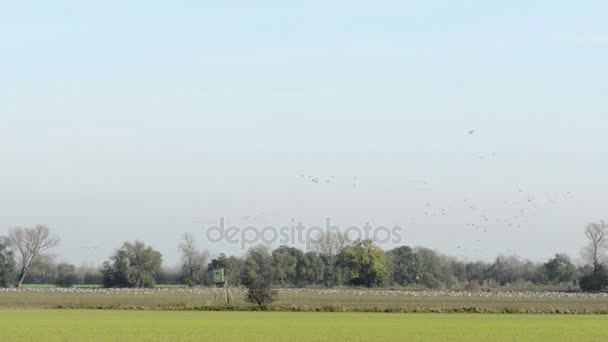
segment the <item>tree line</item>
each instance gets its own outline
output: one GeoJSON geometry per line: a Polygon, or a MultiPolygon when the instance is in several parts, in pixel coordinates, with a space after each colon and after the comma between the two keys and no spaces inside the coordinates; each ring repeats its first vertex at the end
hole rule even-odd
{"type": "Polygon", "coordinates": [[[283,246],[273,249],[263,246],[252,247],[244,256],[230,256],[222,254],[214,258],[198,247],[193,234],[184,234],[178,245],[181,256],[180,267],[163,267],[163,260],[160,252],[140,241],[126,242],[113,253],[100,267],[55,263],[50,252],[60,242],[47,226],[39,225],[33,228],[16,228],[9,230],[8,235],[0,238],[0,287],[20,286],[25,283],[41,283],[67,287],[79,284],[97,284],[107,287],[153,287],[158,284],[181,284],[189,286],[212,286],[211,273],[212,269],[224,268],[227,283],[231,286],[242,286],[259,290],[249,292],[251,302],[257,302],[256,297],[273,297],[272,287],[324,287],[347,286],[370,287],[413,287],[435,289],[482,290],[505,286],[536,288],[547,286],[568,290],[602,291],[608,288],[608,225],[601,221],[589,224],[585,229],[587,244],[582,250],[583,263],[576,266],[568,255],[558,254],[541,263],[537,263],[514,256],[500,255],[493,262],[465,261],[422,247],[401,246],[385,251],[370,240],[349,241],[337,232],[322,234],[312,251],[303,251],[295,247],[283,246]]]}

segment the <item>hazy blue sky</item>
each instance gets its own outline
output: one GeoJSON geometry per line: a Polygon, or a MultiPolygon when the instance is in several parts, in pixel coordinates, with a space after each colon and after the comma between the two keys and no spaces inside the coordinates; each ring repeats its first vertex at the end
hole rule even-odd
{"type": "MultiPolygon", "coordinates": [[[[589,221],[607,218],[608,132],[608,2],[602,1],[131,1],[0,1],[0,235],[12,227],[46,223],[64,239],[57,251],[60,260],[100,262],[125,240],[140,239],[162,251],[170,265],[178,261],[176,248],[181,232],[192,231],[202,237],[202,227],[221,216],[236,224],[288,224],[291,217],[310,225],[322,223],[327,215],[338,225],[371,223],[404,226],[407,244],[422,245],[463,257],[488,259],[499,253],[516,253],[539,261],[563,250],[576,257],[584,241],[583,227],[589,221]],[[299,174],[325,179],[334,176],[331,183],[315,184],[299,174]],[[246,222],[245,216],[259,217],[255,222],[246,222]]],[[[208,245],[211,252],[240,252],[234,246],[208,245]]]]}

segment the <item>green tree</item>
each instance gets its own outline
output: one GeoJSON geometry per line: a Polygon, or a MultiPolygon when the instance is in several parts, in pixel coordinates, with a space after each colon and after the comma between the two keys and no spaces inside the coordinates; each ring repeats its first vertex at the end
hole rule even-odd
{"type": "Polygon", "coordinates": [[[296,274],[298,265],[301,261],[303,257],[303,252],[296,248],[285,246],[281,246],[272,252],[273,265],[275,270],[275,274],[283,287],[286,280],[293,284],[297,283],[296,274]]]}
{"type": "Polygon", "coordinates": [[[272,256],[267,248],[263,246],[259,246],[250,249],[245,260],[242,278],[243,284],[247,289],[246,297],[247,301],[263,306],[275,300],[277,293],[272,287],[275,274],[272,256]]]}
{"type": "Polygon", "coordinates": [[[555,283],[569,282],[575,280],[577,276],[577,272],[576,268],[572,263],[570,259],[567,255],[563,254],[556,254],[554,258],[550,259],[548,262],[543,265],[545,273],[547,278],[550,282],[555,283]]]}
{"type": "Polygon", "coordinates": [[[470,262],[465,265],[465,268],[467,276],[467,282],[470,289],[477,289],[481,285],[485,284],[487,279],[487,271],[490,267],[490,265],[486,263],[479,261],[474,262],[470,262]]]}
{"type": "Polygon", "coordinates": [[[59,287],[69,288],[78,282],[78,276],[76,272],[76,268],[73,264],[62,263],[57,266],[55,284],[59,287]]]}
{"type": "Polygon", "coordinates": [[[13,285],[15,280],[16,275],[15,271],[16,265],[13,252],[8,248],[8,243],[4,239],[0,238],[0,287],[8,287],[13,285]]]}
{"type": "Polygon", "coordinates": [[[522,265],[522,261],[518,257],[514,256],[509,256],[501,255],[496,258],[494,262],[490,267],[488,271],[488,276],[493,279],[501,285],[507,285],[516,281],[521,277],[522,265]]]}
{"type": "Polygon", "coordinates": [[[416,283],[420,277],[422,273],[420,260],[412,248],[405,246],[401,246],[387,252],[386,254],[388,271],[393,282],[404,286],[416,283]]]}
{"type": "Polygon", "coordinates": [[[466,267],[464,263],[452,257],[444,256],[440,256],[441,268],[439,279],[445,286],[452,289],[457,288],[462,288],[467,281],[466,267]]]}
{"type": "Polygon", "coordinates": [[[310,284],[315,285],[323,282],[324,278],[325,268],[325,264],[321,258],[317,253],[311,252],[306,252],[303,256],[301,261],[298,266],[297,270],[298,276],[298,285],[310,284]]]}
{"type": "Polygon", "coordinates": [[[160,252],[156,251],[151,247],[148,247],[142,242],[137,241],[133,243],[125,242],[121,248],[117,250],[111,258],[103,264],[102,271],[104,287],[154,287],[155,283],[154,276],[156,272],[160,271],[162,263],[162,256],[160,252]]]}
{"type": "Polygon", "coordinates": [[[434,251],[430,249],[421,247],[416,247],[415,252],[419,259],[421,264],[421,271],[422,273],[418,282],[429,288],[440,288],[444,286],[443,282],[441,280],[442,276],[442,272],[441,259],[438,254],[434,251]]]}
{"type": "Polygon", "coordinates": [[[381,286],[385,282],[387,274],[386,269],[385,253],[370,240],[357,240],[350,246],[344,248],[338,256],[337,260],[339,265],[347,269],[348,278],[348,282],[353,285],[370,287],[375,286],[381,286]]]}

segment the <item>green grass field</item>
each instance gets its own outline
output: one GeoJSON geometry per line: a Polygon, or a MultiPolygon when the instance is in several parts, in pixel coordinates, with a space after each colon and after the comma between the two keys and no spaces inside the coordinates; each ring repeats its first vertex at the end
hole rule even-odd
{"type": "Polygon", "coordinates": [[[82,342],[105,341],[165,341],[169,342],[194,341],[368,341],[573,341],[605,341],[608,336],[608,315],[538,315],[414,314],[350,313],[233,312],[178,312],[87,310],[26,310],[0,310],[0,340],[8,342],[46,341],[51,342],[77,341],[82,342]]]}
{"type": "MultiPolygon", "coordinates": [[[[28,342],[33,341],[92,341],[320,341],[603,341],[608,340],[608,315],[589,314],[600,312],[608,313],[608,296],[601,294],[579,294],[532,292],[508,292],[486,293],[474,292],[400,291],[385,289],[282,289],[271,310],[300,310],[310,312],[248,311],[198,311],[218,308],[209,306],[214,293],[209,289],[164,288],[160,289],[58,289],[40,287],[21,290],[5,289],[0,291],[0,341],[28,342]],[[311,312],[320,307],[321,311],[367,311],[399,309],[392,313],[355,312],[311,312]],[[453,312],[476,312],[507,312],[511,314],[453,312]],[[582,313],[577,315],[567,314],[531,314],[538,313],[582,313]],[[88,308],[88,310],[64,308],[88,308]]],[[[258,307],[244,302],[242,290],[234,289],[234,309],[247,310],[258,307]]]]}

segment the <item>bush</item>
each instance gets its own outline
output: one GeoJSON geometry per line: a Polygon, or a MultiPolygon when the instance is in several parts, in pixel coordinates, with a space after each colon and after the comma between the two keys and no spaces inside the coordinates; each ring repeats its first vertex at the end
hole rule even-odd
{"type": "Polygon", "coordinates": [[[248,289],[246,296],[247,301],[257,304],[262,306],[275,300],[278,292],[265,284],[258,284],[258,286],[254,286],[248,289]]]}

